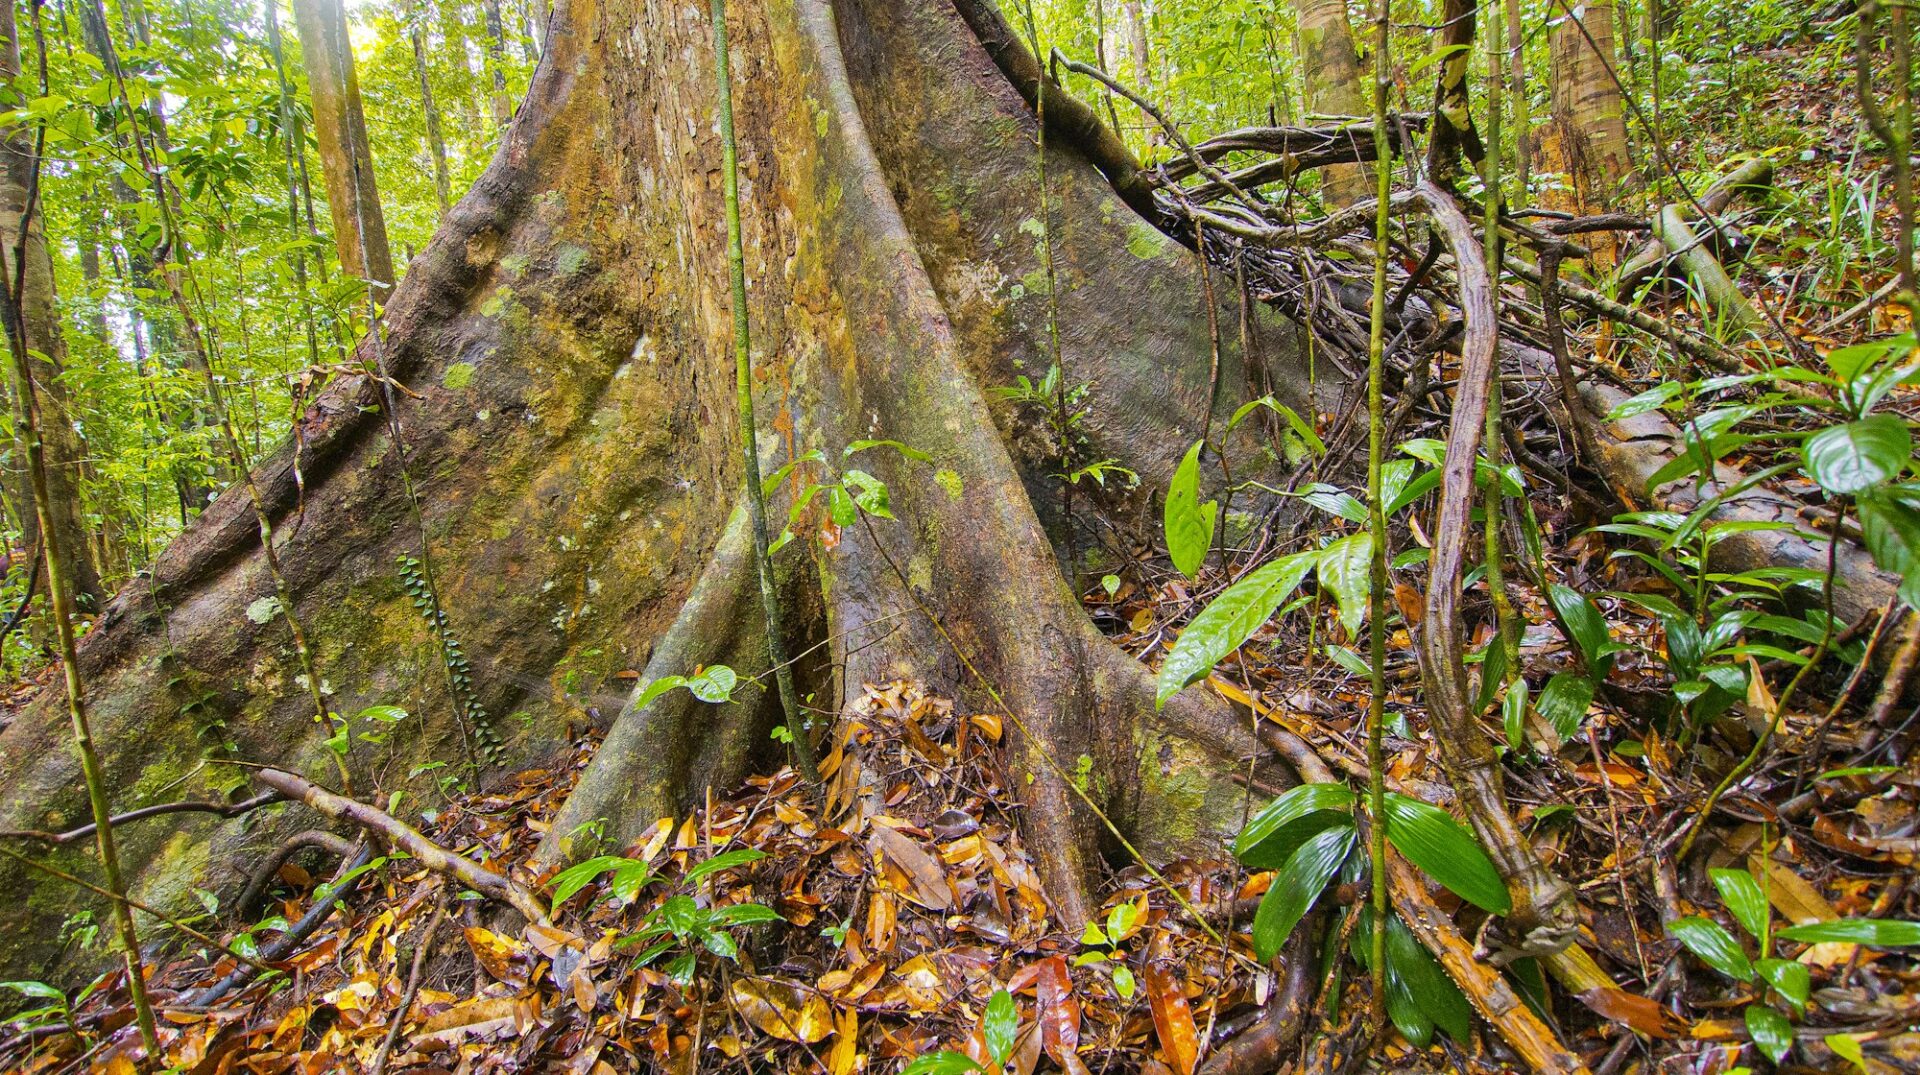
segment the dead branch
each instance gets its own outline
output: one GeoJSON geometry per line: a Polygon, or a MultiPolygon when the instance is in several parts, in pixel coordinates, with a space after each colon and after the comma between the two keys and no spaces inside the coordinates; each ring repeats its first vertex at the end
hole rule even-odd
{"type": "MultiPolygon", "coordinates": [[[[191,812],[208,813],[224,818],[237,817],[263,806],[285,800],[281,793],[269,791],[238,803],[224,803],[189,801],[158,804],[122,813],[109,818],[108,823],[113,826],[162,815],[191,812]]],[[[57,846],[67,845],[94,836],[97,826],[91,823],[62,833],[54,833],[36,830],[0,830],[0,837],[32,840],[57,846]]]]}
{"type": "Polygon", "coordinates": [[[343,862],[353,853],[352,844],[342,837],[323,830],[306,830],[289,837],[272,853],[258,863],[249,874],[248,882],[234,906],[234,914],[242,919],[248,916],[266,893],[283,865],[295,854],[304,849],[317,848],[329,852],[343,862]]]}
{"type": "Polygon", "coordinates": [[[290,798],[301,801],[327,817],[347,821],[364,828],[389,847],[407,853],[426,868],[452,877],[483,895],[507,903],[533,923],[547,925],[547,917],[532,893],[519,883],[490,870],[471,859],[439,846],[410,826],[379,809],[319,787],[297,775],[268,767],[255,772],[255,779],[290,798]]]}

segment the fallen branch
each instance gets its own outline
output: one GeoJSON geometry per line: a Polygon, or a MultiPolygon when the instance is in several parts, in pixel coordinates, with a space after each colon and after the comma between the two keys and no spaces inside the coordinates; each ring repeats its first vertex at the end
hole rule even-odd
{"type": "MultiPolygon", "coordinates": [[[[224,818],[237,817],[258,808],[285,799],[279,792],[269,791],[238,803],[225,803],[186,801],[158,804],[114,815],[108,819],[108,825],[113,826],[162,815],[193,812],[208,813],[224,818]]],[[[97,826],[91,823],[62,833],[55,833],[37,830],[0,830],[0,837],[31,840],[58,846],[74,843],[94,835],[97,826]]]]}
{"type": "MultiPolygon", "coordinates": [[[[359,877],[351,877],[345,881],[339,881],[280,937],[260,950],[259,962],[269,964],[286,958],[324,922],[341,899],[356,886],[359,877]]],[[[201,1009],[209,1006],[249,979],[252,966],[242,966],[237,968],[218,982],[189,995],[181,1002],[168,1006],[174,1009],[201,1009]]],[[[372,845],[363,845],[357,855],[343,866],[338,876],[347,877],[373,860],[372,845]]]]}
{"type": "Polygon", "coordinates": [[[1677,251],[1680,260],[1699,287],[1702,300],[1709,310],[1721,317],[1741,333],[1756,336],[1762,331],[1763,319],[1729,277],[1718,260],[1686,222],[1678,205],[1667,205],[1656,217],[1655,233],[1668,248],[1677,251]]]}
{"type": "Polygon", "coordinates": [[[317,848],[331,852],[342,862],[352,855],[353,847],[346,839],[324,830],[307,830],[295,834],[282,843],[276,850],[258,863],[250,873],[248,882],[234,906],[234,915],[243,918],[250,914],[269,887],[286,861],[299,851],[308,848],[317,848]]]}
{"type": "MultiPolygon", "coordinates": [[[[1716,214],[1724,210],[1738,193],[1747,190],[1768,188],[1772,173],[1771,160],[1757,156],[1714,182],[1700,197],[1699,204],[1706,212],[1716,214]]],[[[1657,225],[1653,225],[1656,235],[1622,265],[1615,288],[1615,294],[1628,294],[1637,289],[1641,282],[1671,256],[1674,250],[1657,233],[1657,225]]],[[[1671,205],[1662,208],[1675,208],[1679,206],[1671,205]]]]}
{"type": "Polygon", "coordinates": [[[295,774],[269,768],[257,771],[254,779],[288,797],[304,803],[327,817],[347,821],[364,828],[389,847],[407,853],[427,869],[448,875],[483,895],[510,904],[531,923],[544,925],[549,922],[537,899],[525,887],[461,855],[442,848],[410,826],[379,809],[328,791],[295,774]]]}

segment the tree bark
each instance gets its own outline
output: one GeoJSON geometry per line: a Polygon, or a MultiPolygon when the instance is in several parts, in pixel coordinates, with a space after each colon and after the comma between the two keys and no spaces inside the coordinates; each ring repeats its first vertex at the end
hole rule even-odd
{"type": "MultiPolygon", "coordinates": [[[[1359,117],[1369,114],[1362,78],[1362,70],[1347,13],[1346,0],[1295,0],[1298,44],[1306,106],[1311,114],[1359,117]]],[[[1342,165],[1323,169],[1326,193],[1334,204],[1345,207],[1372,195],[1370,169],[1357,165],[1342,165]]]]}
{"type": "Polygon", "coordinates": [[[424,134],[433,166],[436,198],[440,212],[443,217],[450,206],[450,180],[440,112],[432,92],[427,54],[424,41],[424,26],[416,7],[410,19],[409,35],[424,116],[424,134]]]}
{"type": "MultiPolygon", "coordinates": [[[[91,556],[90,528],[86,525],[80,487],[80,468],[87,453],[72,416],[73,399],[61,376],[68,354],[55,303],[53,267],[40,215],[28,201],[39,199],[32,177],[36,148],[30,128],[16,127],[0,131],[0,260],[4,261],[5,277],[17,290],[34,389],[40,400],[39,431],[45,455],[52,524],[60,530],[53,545],[60,549],[60,568],[81,608],[97,611],[104,597],[99,574],[91,556]]],[[[0,18],[0,79],[16,80],[21,72],[16,28],[11,7],[0,18]]],[[[11,383],[16,430],[20,429],[27,388],[15,378],[11,383]]],[[[21,510],[26,543],[31,547],[40,541],[38,522],[31,511],[21,510]]],[[[32,500],[16,492],[17,503],[30,504],[32,500]]]]}
{"type": "MultiPolygon", "coordinates": [[[[1555,0],[1555,21],[1549,34],[1550,68],[1550,117],[1539,142],[1543,169],[1565,175],[1568,189],[1551,193],[1542,199],[1549,207],[1584,215],[1607,212],[1631,171],[1624,105],[1617,76],[1617,57],[1612,0],[1589,0],[1583,3],[1555,0]]],[[[1597,241],[1607,233],[1601,233],[1593,247],[1596,259],[1610,265],[1614,259],[1613,243],[1597,241]]]]}
{"type": "MultiPolygon", "coordinates": [[[[640,0],[560,0],[525,103],[487,171],[450,212],[388,304],[388,333],[360,350],[421,399],[346,376],[325,390],[301,419],[300,482],[285,446],[253,474],[276,522],[278,555],[335,711],[394,703],[409,711],[383,756],[355,746],[355,781],[369,802],[430,790],[434,775],[404,776],[420,762],[457,757],[459,731],[437,641],[394,565],[430,540],[441,605],[473,668],[473,700],[508,742],[489,772],[556,755],[584,720],[578,691],[618,708],[626,669],[681,673],[720,660],[757,675],[751,591],[740,595],[739,538],[722,538],[740,484],[708,27],[640,0]],[[580,683],[570,695],[548,685],[563,667],[580,683]],[[378,410],[397,395],[397,424],[378,410]]],[[[1079,922],[1110,840],[1079,798],[1076,783],[1148,857],[1207,852],[1243,817],[1247,758],[1264,784],[1288,779],[1221,699],[1189,690],[1155,713],[1150,672],[1095,631],[1061,571],[1049,452],[987,390],[1048,365],[1048,297],[1020,281],[1041,269],[1041,248],[1013,237],[1034,214],[1034,115],[946,0],[805,0],[731,5],[744,234],[764,466],[817,449],[837,463],[854,440],[894,438],[934,457],[931,465],[871,449],[850,462],[888,482],[893,516],[815,542],[825,518],[809,514],[779,560],[795,654],[819,647],[799,672],[821,708],[833,711],[868,683],[915,678],[970,711],[1011,711],[1005,740],[1030,846],[1047,847],[1045,883],[1062,920],[1079,922]]],[[[118,810],[140,807],[160,787],[171,797],[236,789],[247,770],[218,763],[230,757],[318,776],[331,768],[300,686],[246,497],[226,495],[155,561],[151,585],[113,600],[81,651],[118,810]],[[205,742],[228,744],[197,774],[205,742]]],[[[1205,293],[1191,255],[1132,213],[1093,164],[1049,136],[1047,173],[1064,367],[1090,387],[1092,449],[1138,470],[1144,489],[1162,489],[1211,409],[1205,293]]],[[[550,857],[583,853],[594,833],[612,846],[778,757],[768,699],[744,684],[734,702],[715,708],[660,703],[620,713],[554,833],[550,857]]],[[[127,828],[122,850],[143,901],[185,905],[193,887],[238,888],[231,861],[312,824],[294,806],[261,811],[251,828],[200,815],[127,828]]],[[[59,725],[42,702],[0,733],[0,827],[61,831],[77,809],[71,758],[51,746],[59,725]]],[[[13,869],[0,874],[14,900],[0,910],[0,967],[25,977],[56,962],[56,925],[75,899],[13,869]]],[[[1303,407],[1307,378],[1290,327],[1266,314],[1247,364],[1270,371],[1282,399],[1303,407]]],[[[804,468],[772,507],[783,518],[795,484],[825,476],[804,468]]],[[[1116,498],[1104,507],[1124,526],[1141,505],[1116,498]]],[[[1223,295],[1217,317],[1239,317],[1237,299],[1223,295]]],[[[1216,422],[1241,401],[1223,393],[1216,422]]]]}
{"type": "Polygon", "coordinates": [[[504,71],[505,59],[504,25],[499,0],[484,0],[482,5],[487,37],[487,63],[493,90],[491,99],[493,114],[496,124],[503,127],[511,121],[513,112],[504,71]]]}
{"type": "Polygon", "coordinates": [[[344,272],[367,282],[382,299],[395,282],[392,261],[374,173],[343,0],[295,0],[294,6],[313,106],[316,134],[327,191],[336,247],[344,272]]]}

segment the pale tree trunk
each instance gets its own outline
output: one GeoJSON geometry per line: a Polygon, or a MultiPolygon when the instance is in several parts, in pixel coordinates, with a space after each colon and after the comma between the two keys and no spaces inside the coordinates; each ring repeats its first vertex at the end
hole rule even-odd
{"type": "MultiPolygon", "coordinates": [[[[66,363],[66,345],[55,304],[53,268],[37,206],[39,193],[32,181],[35,141],[27,127],[0,131],[0,262],[4,263],[5,277],[19,293],[22,324],[34,385],[40,404],[40,433],[46,464],[51,525],[60,529],[53,544],[61,550],[61,564],[82,609],[98,610],[104,597],[99,575],[90,554],[92,544],[80,494],[80,467],[86,453],[72,418],[72,395],[60,378],[66,363]]],[[[0,14],[0,78],[16,80],[21,70],[12,5],[0,14]]],[[[26,398],[27,386],[15,380],[11,385],[16,430],[26,398]]],[[[38,523],[31,511],[20,512],[29,545],[41,542],[38,523]]]]}
{"type": "MultiPolygon", "coordinates": [[[[1567,186],[1541,199],[1550,208],[1582,214],[1608,212],[1631,170],[1624,109],[1618,77],[1612,0],[1555,1],[1555,22],[1549,34],[1551,111],[1540,141],[1541,169],[1562,174],[1567,186]]],[[[1610,265],[1615,256],[1609,243],[1595,242],[1595,261],[1610,265]]],[[[1596,233],[1595,240],[1612,233],[1596,233]]]]}
{"type": "MultiPolygon", "coordinates": [[[[1327,116],[1358,117],[1368,114],[1360,64],[1348,16],[1346,0],[1295,0],[1297,38],[1307,112],[1327,116]]],[[[1323,189],[1333,203],[1346,206],[1373,194],[1367,167],[1358,165],[1343,165],[1326,169],[1323,189]]]]}
{"type": "Polygon", "coordinates": [[[374,172],[343,0],[297,0],[294,4],[313,107],[315,128],[338,255],[345,273],[368,282],[382,296],[393,285],[394,273],[374,172]]]}
{"type": "MultiPolygon", "coordinates": [[[[546,678],[564,664],[618,708],[627,668],[652,676],[719,662],[762,674],[751,568],[728,521],[739,487],[724,243],[708,26],[645,0],[560,0],[525,103],[489,169],[454,207],[389,302],[386,336],[358,354],[419,394],[386,393],[364,376],[337,379],[302,417],[298,482],[291,446],[263,460],[253,477],[276,524],[278,559],[337,711],[394,703],[410,713],[379,753],[357,743],[348,759],[363,795],[428,797],[435,775],[407,776],[420,762],[459,758],[459,730],[437,633],[420,615],[394,567],[429,538],[447,630],[472,661],[474,708],[507,741],[492,772],[561,752],[584,714],[546,678]]],[[[871,683],[914,678],[969,712],[1014,712],[1001,748],[1060,920],[1084,920],[1110,839],[1076,794],[1081,787],[1150,859],[1217,849],[1243,816],[1247,772],[1267,787],[1290,779],[1220,698],[1190,689],[1156,712],[1150,672],[1096,631],[1062,573],[1054,460],[988,390],[1050,363],[1047,296],[1017,284],[1042,268],[1035,244],[1006,242],[1036,215],[1034,115],[949,0],[731,4],[746,257],[766,466],[817,449],[836,462],[856,439],[894,438],[934,457],[930,466],[876,448],[853,463],[888,482],[893,516],[817,541],[825,517],[812,515],[779,558],[803,686],[831,714],[871,683]]],[[[249,770],[202,759],[203,742],[232,742],[235,757],[330,774],[281,619],[259,608],[272,591],[248,497],[226,494],[153,564],[152,582],[112,601],[82,652],[118,810],[232,789],[249,770]]],[[[1212,399],[1205,292],[1191,253],[1157,233],[1063,137],[1046,139],[1063,366],[1090,389],[1089,449],[1138,470],[1144,489],[1161,489],[1205,423],[1223,421],[1240,399],[1212,399]]],[[[592,831],[617,848],[654,821],[780,762],[766,696],[744,687],[733,704],[693,705],[683,690],[620,713],[552,834],[550,860],[585,852],[592,831]]],[[[143,898],[184,905],[194,887],[228,889],[235,865],[307,822],[291,807],[244,824],[196,816],[126,828],[122,852],[143,898]]],[[[55,714],[42,702],[0,732],[0,828],[61,829],[80,806],[55,714]]],[[[57,925],[75,897],[5,867],[0,968],[28,977],[57,959],[57,925]]],[[[1252,355],[1228,354],[1234,384],[1264,371],[1290,406],[1305,406],[1305,368],[1286,324],[1263,310],[1252,355]]],[[[1143,504],[1117,496],[1076,508],[1140,526],[1143,504]]],[[[772,517],[785,518],[793,485],[776,491],[772,517]]],[[[1216,318],[1238,318],[1237,298],[1221,295],[1216,318]]],[[[1248,446],[1233,473],[1260,473],[1248,446]]]]}
{"type": "MultiPolygon", "coordinates": [[[[1136,90],[1151,101],[1155,95],[1155,80],[1152,69],[1146,16],[1143,0],[1123,0],[1124,20],[1128,42],[1129,58],[1136,90]]],[[[1146,137],[1150,145],[1157,146],[1164,144],[1165,134],[1150,118],[1143,116],[1146,137]]]]}

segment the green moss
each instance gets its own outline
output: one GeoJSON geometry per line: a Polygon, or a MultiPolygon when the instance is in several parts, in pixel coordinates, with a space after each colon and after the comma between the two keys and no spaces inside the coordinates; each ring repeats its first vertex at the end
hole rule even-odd
{"type": "Polygon", "coordinates": [[[1128,228],[1127,250],[1134,256],[1143,260],[1150,260],[1160,255],[1167,247],[1167,240],[1157,230],[1143,222],[1135,221],[1128,228]]]}
{"type": "Polygon", "coordinates": [[[563,275],[571,276],[579,272],[587,263],[590,254],[586,249],[575,244],[565,244],[556,252],[555,265],[563,275]]]}
{"type": "Polygon", "coordinates": [[[450,365],[445,371],[442,378],[442,386],[452,391],[459,391],[468,387],[471,383],[475,373],[475,367],[472,363],[461,362],[450,365]]]}

